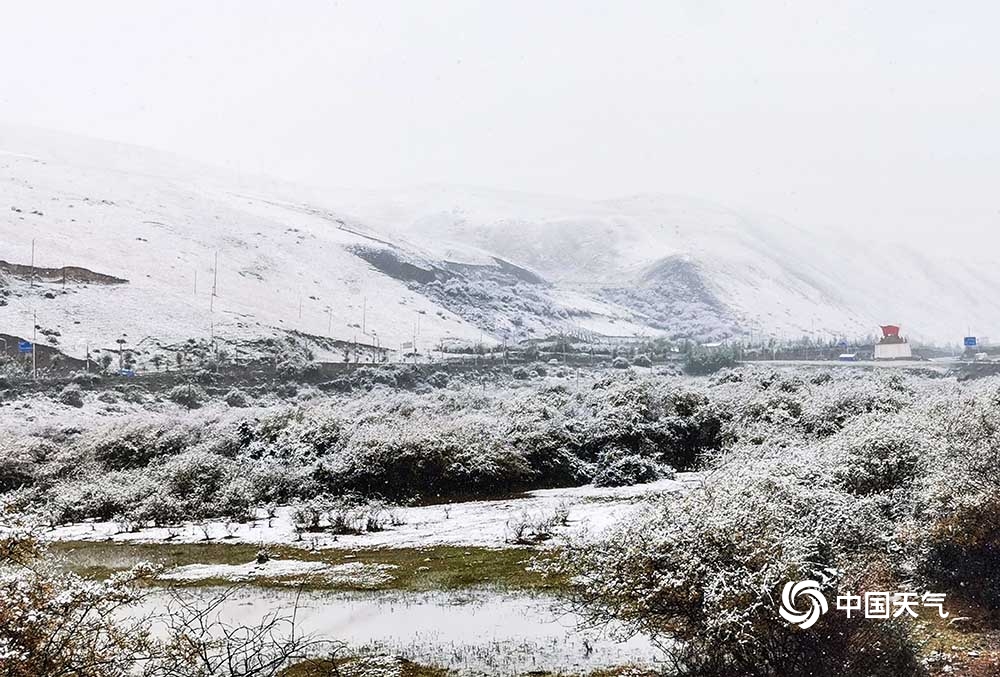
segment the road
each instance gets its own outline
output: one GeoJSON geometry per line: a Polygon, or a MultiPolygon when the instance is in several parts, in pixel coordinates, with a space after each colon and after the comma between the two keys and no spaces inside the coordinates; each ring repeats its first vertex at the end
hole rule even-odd
{"type": "Polygon", "coordinates": [[[946,371],[961,364],[958,358],[938,358],[930,360],[854,361],[822,360],[749,360],[741,363],[774,366],[856,367],[873,368],[920,369],[931,369],[946,371]]]}

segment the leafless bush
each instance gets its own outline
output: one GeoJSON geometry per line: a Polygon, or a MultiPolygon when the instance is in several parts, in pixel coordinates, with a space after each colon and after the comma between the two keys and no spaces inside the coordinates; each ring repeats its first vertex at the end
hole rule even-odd
{"type": "Polygon", "coordinates": [[[524,510],[517,518],[506,521],[507,542],[522,545],[532,545],[551,539],[554,535],[556,527],[568,524],[569,510],[566,504],[562,504],[550,513],[532,516],[524,510]]]}
{"type": "Polygon", "coordinates": [[[320,640],[300,632],[297,626],[298,600],[291,611],[269,613],[254,625],[233,624],[223,620],[221,609],[240,588],[235,586],[207,601],[187,590],[171,590],[166,610],[157,620],[164,625],[166,638],[158,649],[156,657],[144,666],[143,677],[175,677],[179,675],[202,675],[216,677],[277,677],[293,664],[321,657],[331,661],[342,646],[339,642],[320,640]]]}

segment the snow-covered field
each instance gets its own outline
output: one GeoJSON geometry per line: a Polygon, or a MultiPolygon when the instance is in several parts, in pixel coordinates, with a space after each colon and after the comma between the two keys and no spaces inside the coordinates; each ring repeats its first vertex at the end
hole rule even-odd
{"type": "Polygon", "coordinates": [[[355,587],[374,587],[391,579],[390,571],[395,565],[352,562],[334,565],[312,561],[270,559],[265,562],[252,562],[238,565],[226,564],[196,564],[181,566],[160,574],[158,578],[163,581],[182,581],[225,580],[235,582],[242,582],[264,579],[276,580],[294,577],[298,580],[320,580],[329,585],[350,584],[355,587]]]}
{"type": "Polygon", "coordinates": [[[47,539],[57,541],[101,541],[155,543],[196,543],[208,540],[265,545],[291,545],[309,548],[342,548],[346,549],[424,547],[445,545],[495,548],[512,547],[512,526],[519,522],[544,520],[560,510],[568,511],[567,525],[556,528],[556,535],[597,535],[659,495],[681,491],[685,485],[699,482],[697,474],[684,473],[675,480],[661,480],[654,483],[614,488],[583,487],[532,491],[522,497],[500,500],[474,501],[394,509],[403,524],[388,527],[382,531],[353,535],[316,534],[296,532],[289,507],[278,508],[273,519],[262,516],[252,522],[243,524],[214,520],[186,524],[168,528],[144,528],[134,532],[122,532],[122,525],[112,522],[90,522],[57,527],[44,535],[47,539]]]}

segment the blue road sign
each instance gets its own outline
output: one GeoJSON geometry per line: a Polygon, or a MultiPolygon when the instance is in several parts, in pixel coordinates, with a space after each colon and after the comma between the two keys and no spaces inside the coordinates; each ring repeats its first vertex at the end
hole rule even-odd
{"type": "Polygon", "coordinates": [[[977,338],[974,336],[968,336],[964,338],[964,345],[967,347],[977,347],[977,338]]]}
{"type": "Polygon", "coordinates": [[[31,353],[33,349],[32,342],[24,341],[23,340],[18,342],[18,346],[19,352],[24,353],[31,353]]]}

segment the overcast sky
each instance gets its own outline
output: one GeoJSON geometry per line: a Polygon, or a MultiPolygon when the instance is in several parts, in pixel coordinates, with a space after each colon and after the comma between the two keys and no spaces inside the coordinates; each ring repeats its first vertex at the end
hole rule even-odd
{"type": "Polygon", "coordinates": [[[158,1],[3,1],[0,19],[0,119],[156,147],[225,166],[321,185],[380,188],[433,181],[601,198],[644,192],[680,193],[773,213],[804,224],[865,228],[996,230],[1000,223],[997,195],[1000,184],[1000,39],[1000,5],[990,2],[890,1],[833,2],[715,2],[711,0],[438,2],[430,0],[158,1]]]}

